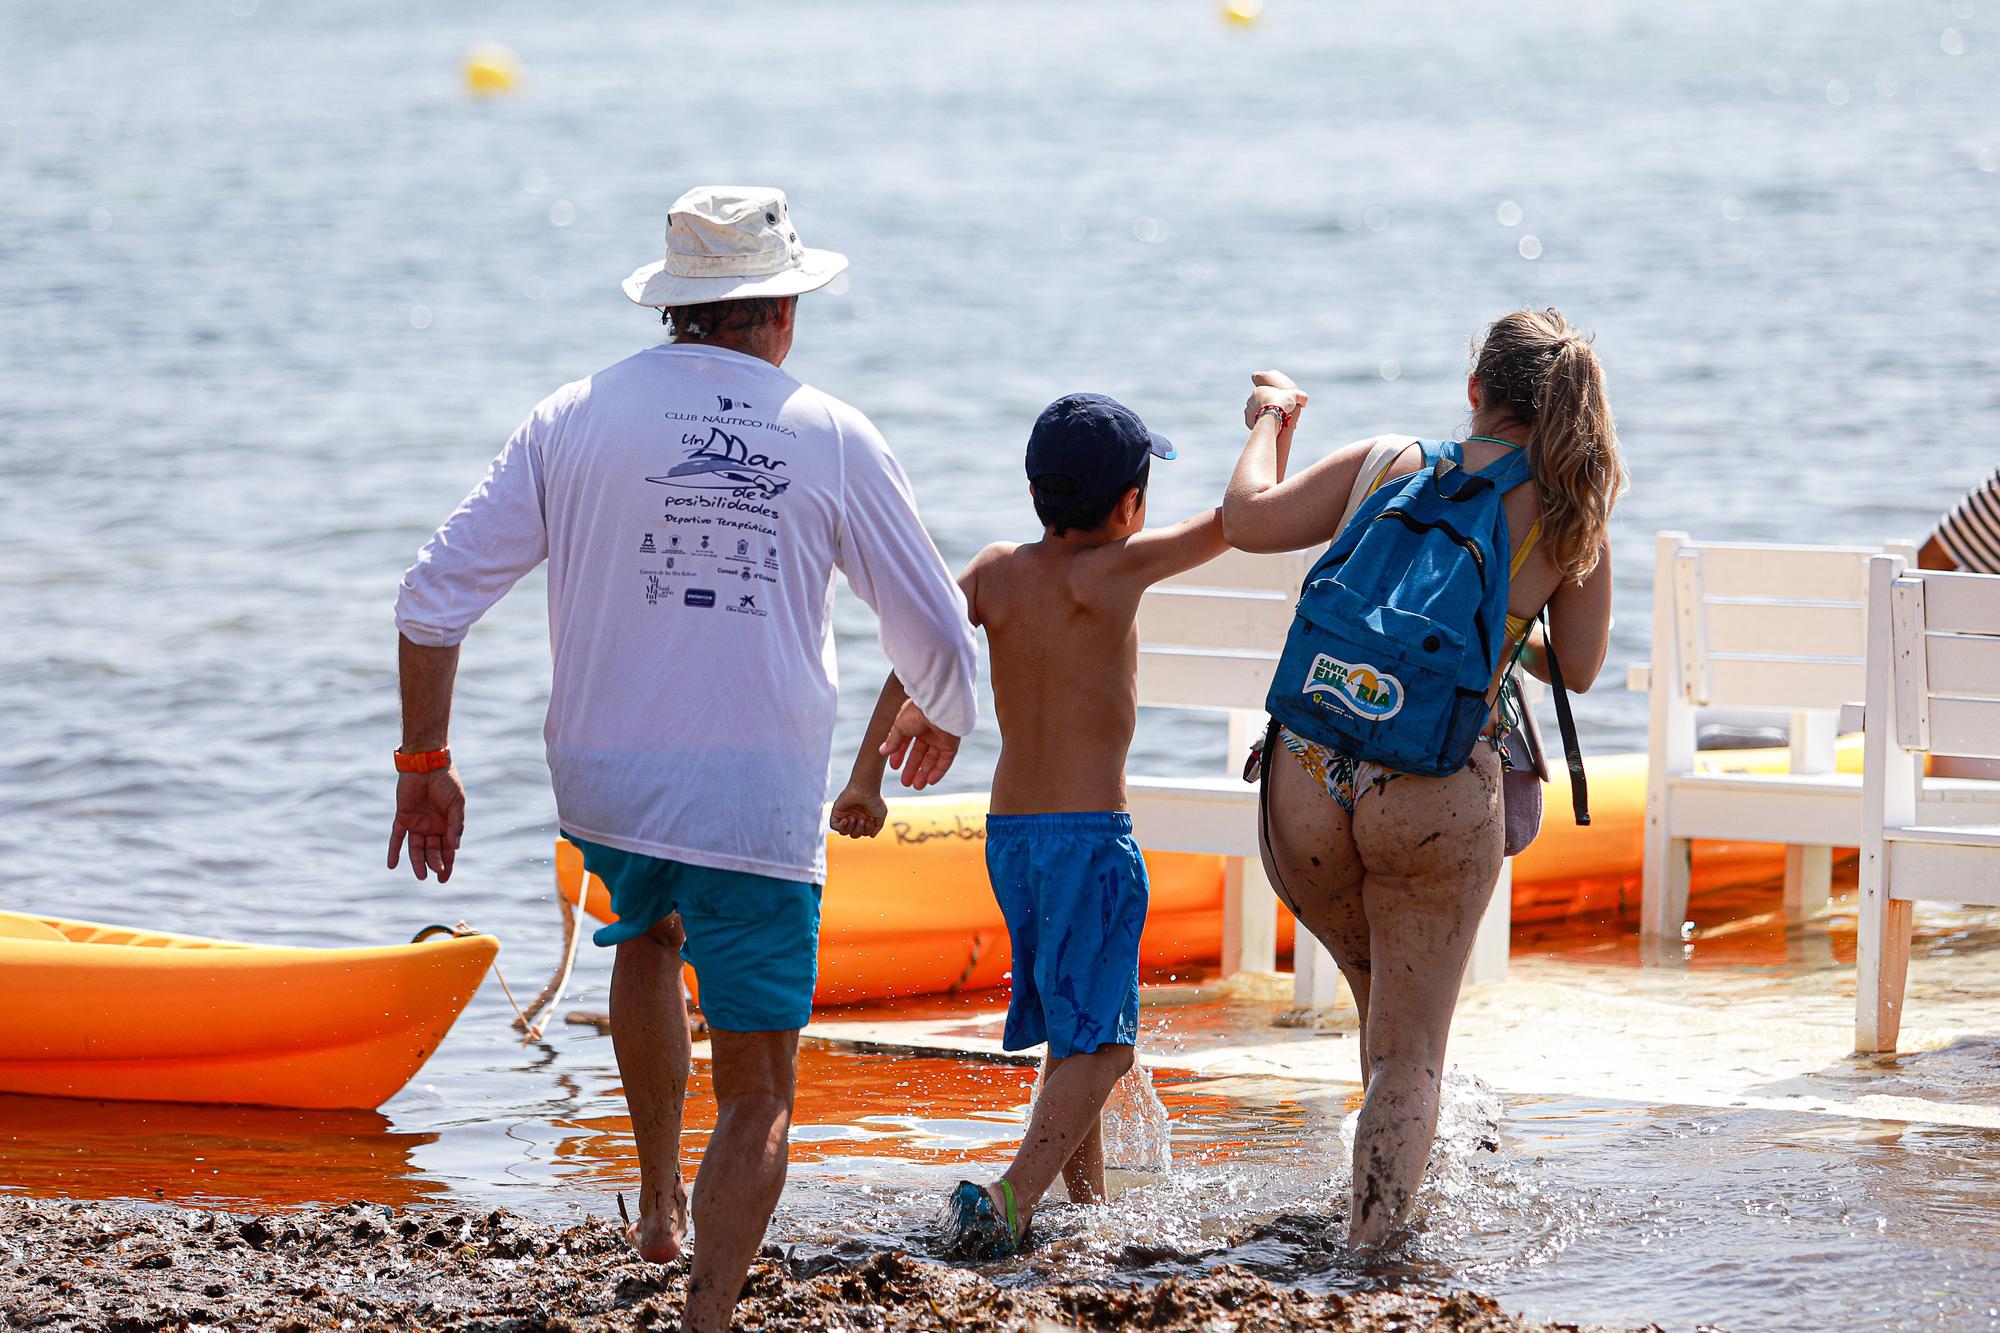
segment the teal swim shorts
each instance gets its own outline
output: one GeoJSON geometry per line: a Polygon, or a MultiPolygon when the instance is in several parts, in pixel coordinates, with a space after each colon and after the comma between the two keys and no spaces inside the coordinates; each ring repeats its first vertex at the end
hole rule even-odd
{"type": "Polygon", "coordinates": [[[817,885],[694,865],[606,847],[565,831],[563,835],[582,851],[586,869],[605,883],[619,921],[596,930],[593,941],[607,947],[638,938],[670,914],[679,913],[686,937],[681,954],[698,976],[700,1008],[711,1027],[727,1031],[789,1031],[803,1028],[809,1020],[816,981],[821,889],[817,885]]]}
{"type": "Polygon", "coordinates": [[[990,880],[1009,932],[1012,949],[1012,991],[1002,1042],[1006,1050],[1021,1050],[1045,1042],[1053,1059],[1091,1052],[1106,1044],[1134,1044],[1137,1036],[1139,943],[1150,899],[1147,872],[1127,813],[1103,812],[988,817],[986,855],[990,880]]]}

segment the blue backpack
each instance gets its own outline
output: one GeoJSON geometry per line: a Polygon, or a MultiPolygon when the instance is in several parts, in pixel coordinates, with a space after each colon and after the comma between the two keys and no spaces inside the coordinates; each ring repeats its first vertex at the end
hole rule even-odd
{"type": "Polygon", "coordinates": [[[1360,506],[1307,576],[1266,703],[1273,719],[1303,739],[1346,751],[1366,761],[1413,775],[1446,776],[1464,767],[1492,709],[1489,692],[1502,667],[1509,588],[1511,543],[1501,497],[1531,477],[1524,453],[1513,452],[1475,473],[1464,470],[1461,444],[1421,442],[1422,466],[1408,477],[1380,486],[1360,506]]]}

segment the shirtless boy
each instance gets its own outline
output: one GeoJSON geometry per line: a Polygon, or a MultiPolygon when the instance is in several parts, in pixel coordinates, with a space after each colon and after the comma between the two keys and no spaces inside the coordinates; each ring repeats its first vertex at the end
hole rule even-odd
{"type": "MultiPolygon", "coordinates": [[[[1116,1082],[1132,1066],[1138,1014],[1138,947],[1148,902],[1148,879],[1126,810],[1125,763],[1136,720],[1137,630],[1140,595],[1151,585],[1217,557],[1226,547],[1217,509],[1167,528],[1144,530],[1151,458],[1173,459],[1174,449],[1130,411],[1102,394],[1061,398],[1042,412],[1030,436],[1026,456],[1033,505],[1045,528],[1041,541],[994,544],[978,554],[960,578],[973,624],[985,627],[1002,742],[987,820],[987,867],[1013,946],[1012,994],[1003,1039],[1008,1050],[1047,1043],[1048,1067],[1023,1142],[1005,1176],[985,1187],[969,1180],[956,1186],[948,1215],[951,1247],[968,1258],[1002,1258],[1024,1241],[1035,1205],[1060,1173],[1074,1202],[1103,1202],[1101,1111],[1116,1082]]],[[[921,760],[905,737],[921,728],[893,674],[886,685],[847,787],[832,808],[832,827],[849,836],[875,836],[883,821],[883,756],[907,771],[921,760]]]]}

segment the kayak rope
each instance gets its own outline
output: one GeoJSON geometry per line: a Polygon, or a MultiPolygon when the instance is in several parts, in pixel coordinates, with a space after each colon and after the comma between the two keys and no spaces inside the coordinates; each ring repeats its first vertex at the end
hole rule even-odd
{"type": "Polygon", "coordinates": [[[584,914],[572,905],[558,884],[556,896],[561,913],[566,940],[564,952],[555,972],[529,1005],[525,1014],[517,1004],[515,1026],[524,1032],[524,1043],[541,1040],[548,1022],[561,998],[572,975],[582,932],[584,914]]]}
{"type": "MultiPolygon", "coordinates": [[[[546,1003],[551,1008],[560,995],[573,963],[578,941],[574,932],[570,938],[567,956],[561,969],[524,1013],[513,993],[496,958],[491,969],[516,1017],[512,1026],[525,1032],[524,1043],[539,1040],[545,1028],[548,1014],[544,1012],[539,1022],[531,1020],[530,1015],[546,1003]]],[[[483,934],[462,919],[453,926],[434,924],[419,930],[413,937],[411,943],[420,943],[436,935],[447,935],[457,938],[483,934]]],[[[567,900],[563,900],[566,922],[569,916],[567,900]]]]}

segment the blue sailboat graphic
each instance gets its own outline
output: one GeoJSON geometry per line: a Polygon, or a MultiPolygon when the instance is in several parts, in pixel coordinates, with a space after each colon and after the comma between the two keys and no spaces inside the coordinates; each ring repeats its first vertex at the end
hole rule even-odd
{"type": "Polygon", "coordinates": [[[712,425],[710,436],[693,450],[685,462],[675,465],[666,475],[646,477],[647,482],[687,489],[728,491],[737,496],[773,497],[788,489],[789,481],[777,475],[776,469],[784,466],[784,461],[751,452],[741,438],[712,425]]]}

